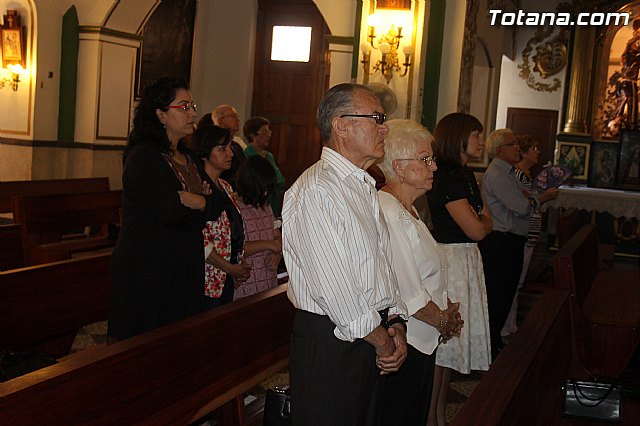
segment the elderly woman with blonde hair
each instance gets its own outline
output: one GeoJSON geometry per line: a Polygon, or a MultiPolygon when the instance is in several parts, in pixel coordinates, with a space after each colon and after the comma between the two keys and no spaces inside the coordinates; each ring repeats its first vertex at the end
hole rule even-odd
{"type": "Polygon", "coordinates": [[[401,296],[408,308],[409,318],[407,335],[409,355],[401,369],[395,374],[387,376],[384,387],[383,425],[426,425],[431,396],[436,349],[440,341],[449,339],[460,332],[462,322],[458,312],[458,303],[451,303],[447,297],[443,266],[436,243],[426,226],[420,219],[412,203],[431,189],[434,172],[437,168],[431,145],[433,137],[424,127],[411,120],[392,120],[388,122],[389,132],[385,139],[385,156],[378,165],[384,174],[387,182],[379,193],[380,206],[388,226],[392,251],[392,265],[398,279],[401,296]]]}

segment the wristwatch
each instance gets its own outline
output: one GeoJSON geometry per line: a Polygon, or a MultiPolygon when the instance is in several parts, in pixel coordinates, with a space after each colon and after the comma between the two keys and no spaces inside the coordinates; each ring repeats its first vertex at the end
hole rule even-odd
{"type": "Polygon", "coordinates": [[[384,322],[383,325],[386,330],[395,324],[401,324],[406,332],[407,330],[407,321],[403,318],[400,316],[398,316],[384,322]]]}

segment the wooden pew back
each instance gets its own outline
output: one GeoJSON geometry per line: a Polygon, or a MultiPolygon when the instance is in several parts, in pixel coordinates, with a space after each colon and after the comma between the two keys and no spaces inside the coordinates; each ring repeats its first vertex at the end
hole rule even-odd
{"type": "Polygon", "coordinates": [[[556,231],[558,243],[558,247],[562,247],[580,228],[580,221],[578,209],[574,208],[569,208],[561,213],[558,217],[556,231]]]}
{"type": "Polygon", "coordinates": [[[120,223],[120,210],[122,203],[122,190],[110,191],[72,194],[12,197],[12,207],[14,214],[14,221],[23,225],[23,246],[25,251],[27,264],[32,265],[70,258],[68,254],[77,251],[93,250],[114,245],[116,241],[108,238],[108,227],[110,223],[120,223]],[[83,230],[87,227],[99,228],[98,232],[85,241],[60,241],[66,232],[83,230]]]}
{"type": "Polygon", "coordinates": [[[451,425],[463,426],[472,425],[542,425],[557,424],[562,395],[561,388],[565,380],[571,376],[572,362],[572,344],[571,307],[569,293],[565,290],[547,290],[530,312],[516,334],[489,369],[457,414],[451,425]]]}
{"type": "Polygon", "coordinates": [[[553,257],[554,281],[555,288],[560,289],[568,289],[571,293],[575,295],[578,306],[582,307],[597,273],[599,269],[599,254],[597,230],[596,225],[592,224],[587,224],[578,230],[560,249],[553,257]]]}
{"type": "Polygon", "coordinates": [[[73,340],[67,343],[66,349],[57,345],[47,348],[45,344],[50,343],[68,334],[74,335],[81,326],[104,320],[108,318],[109,270],[110,254],[102,254],[89,257],[0,272],[0,349],[20,350],[38,348],[49,352],[56,357],[67,354],[73,340]]]}
{"type": "Polygon", "coordinates": [[[287,285],[283,285],[196,316],[108,346],[90,349],[68,357],[61,363],[29,374],[0,385],[0,424],[135,424],[166,425],[187,424],[231,400],[287,366],[294,311],[286,296],[287,285]]]}
{"type": "Polygon", "coordinates": [[[0,213],[7,213],[11,212],[11,196],[25,196],[48,195],[90,192],[98,192],[110,190],[108,177],[96,177],[94,178],[56,179],[48,180],[18,181],[10,181],[0,182],[0,213]]]}

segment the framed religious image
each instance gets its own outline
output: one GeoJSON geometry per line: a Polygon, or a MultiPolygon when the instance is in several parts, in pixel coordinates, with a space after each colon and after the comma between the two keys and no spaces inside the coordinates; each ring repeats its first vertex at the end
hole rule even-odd
{"type": "Polygon", "coordinates": [[[3,63],[10,62],[22,62],[23,57],[22,52],[22,44],[20,28],[15,28],[11,29],[2,29],[1,33],[2,43],[2,55],[3,63]]]}
{"type": "Polygon", "coordinates": [[[616,184],[616,172],[618,163],[619,149],[620,144],[613,142],[593,142],[591,146],[591,157],[589,174],[588,179],[588,186],[602,188],[614,188],[616,184]]]}
{"type": "Polygon", "coordinates": [[[625,189],[640,190],[640,131],[636,130],[623,130],[620,134],[620,153],[617,178],[618,187],[625,189]]]}
{"type": "Polygon", "coordinates": [[[411,0],[378,0],[376,4],[376,9],[380,8],[397,9],[411,9],[411,0]]]}
{"type": "Polygon", "coordinates": [[[589,169],[590,147],[590,143],[569,142],[559,141],[555,153],[555,164],[567,167],[572,171],[574,180],[582,181],[586,181],[587,179],[589,169]]]}

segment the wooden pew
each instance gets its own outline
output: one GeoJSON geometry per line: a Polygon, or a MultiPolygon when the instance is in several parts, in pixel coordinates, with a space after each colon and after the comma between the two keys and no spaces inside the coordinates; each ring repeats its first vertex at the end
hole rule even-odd
{"type": "Polygon", "coordinates": [[[23,181],[10,181],[0,182],[0,213],[11,213],[11,196],[28,196],[49,195],[79,193],[90,192],[101,192],[110,190],[108,177],[96,177],[94,178],[85,178],[63,179],[23,181]]]}
{"type": "Polygon", "coordinates": [[[501,353],[457,414],[451,425],[461,426],[476,425],[528,425],[533,424],[546,425],[557,424],[561,413],[562,395],[561,387],[566,379],[575,378],[579,368],[574,364],[572,334],[570,294],[565,290],[547,290],[528,315],[510,342],[501,353]]]}
{"type": "Polygon", "coordinates": [[[575,296],[578,306],[582,307],[596,275],[600,269],[598,260],[599,256],[599,251],[597,233],[597,228],[593,223],[582,227],[567,241],[553,257],[552,261],[554,272],[554,286],[558,289],[567,289],[575,296]]]}
{"type": "Polygon", "coordinates": [[[68,356],[60,363],[0,384],[0,424],[121,424],[186,425],[223,406],[236,413],[233,421],[225,420],[224,426],[244,424],[243,414],[238,409],[237,397],[285,367],[288,361],[294,310],[286,295],[287,286],[283,285],[187,319],[111,345],[97,347],[68,356]]]}
{"type": "Polygon", "coordinates": [[[4,225],[0,225],[0,271],[5,270],[19,268],[25,266],[24,252],[22,245],[22,229],[21,225],[15,224],[6,224],[4,225]]]}
{"type": "MultiPolygon", "coordinates": [[[[579,212],[577,208],[570,208],[561,213],[558,217],[556,230],[558,242],[558,247],[561,248],[580,229],[582,225],[580,221],[579,212]]],[[[611,267],[615,253],[615,244],[599,244],[599,259],[601,263],[601,267],[611,267]]]]}
{"type": "Polygon", "coordinates": [[[110,236],[108,230],[109,224],[117,224],[120,220],[120,210],[122,203],[122,190],[86,193],[53,195],[12,197],[12,206],[15,222],[22,225],[22,237],[26,265],[33,265],[67,259],[75,252],[95,250],[115,245],[115,239],[110,236]],[[83,237],[62,241],[64,233],[74,229],[83,230],[87,227],[99,227],[99,232],[91,236],[81,235],[83,237]]]}
{"type": "Polygon", "coordinates": [[[575,310],[574,323],[576,337],[581,358],[586,366],[596,375],[612,377],[619,377],[640,342],[640,269],[632,267],[625,269],[605,269],[600,267],[599,256],[599,248],[596,225],[590,224],[582,227],[558,252],[553,258],[554,276],[554,284],[556,288],[568,289],[574,297],[575,310]]]}
{"type": "Polygon", "coordinates": [[[108,319],[109,271],[110,253],[0,272],[0,349],[21,350],[35,349],[48,353],[55,357],[67,355],[78,330],[81,326],[108,319]]]}

